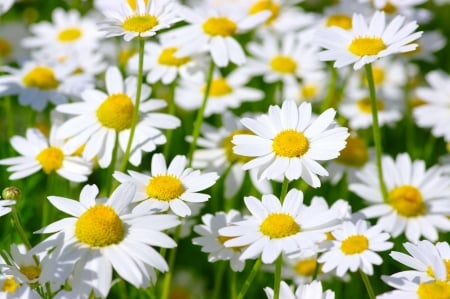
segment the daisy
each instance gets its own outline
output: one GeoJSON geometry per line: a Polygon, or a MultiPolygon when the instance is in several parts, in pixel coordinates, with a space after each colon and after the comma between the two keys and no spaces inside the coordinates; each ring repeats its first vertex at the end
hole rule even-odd
{"type": "Polygon", "coordinates": [[[299,83],[298,79],[293,82],[284,82],[282,88],[283,98],[293,100],[298,103],[305,101],[310,102],[315,102],[322,101],[325,97],[326,92],[328,84],[329,78],[328,74],[324,70],[311,73],[304,73],[299,83]]]}
{"type": "Polygon", "coordinates": [[[71,285],[76,289],[81,283],[94,290],[95,295],[103,298],[107,297],[112,281],[112,268],[125,280],[136,287],[147,287],[154,278],[154,269],[164,272],[168,270],[168,266],[164,259],[152,246],[168,248],[176,247],[176,243],[162,231],[180,224],[174,215],[160,215],[130,211],[129,207],[134,197],[135,187],[132,183],[120,185],[108,199],[96,199],[99,191],[95,185],[85,185],[81,191],[79,201],[57,196],[48,196],[50,203],[63,212],[68,213],[71,217],[61,219],[41,229],[37,233],[55,233],[42,243],[42,247],[47,242],[61,235],[63,239],[61,253],[59,257],[60,261],[71,260],[72,264],[67,267],[66,272],[58,274],[66,277],[74,270],[74,280],[71,285]]]}
{"type": "Polygon", "coordinates": [[[2,19],[2,25],[0,28],[0,57],[4,64],[17,61],[22,61],[25,57],[27,52],[21,45],[22,40],[28,33],[27,28],[25,24],[19,20],[12,22],[7,22],[2,19]]]}
{"type": "MultiPolygon", "coordinates": [[[[109,67],[106,72],[106,93],[99,90],[85,90],[81,95],[83,101],[57,106],[57,111],[74,116],[60,126],[58,136],[62,138],[70,138],[67,144],[70,149],[75,150],[84,145],[83,157],[90,161],[97,156],[100,167],[104,168],[110,165],[115,144],[117,139],[121,149],[125,152],[130,135],[133,111],[136,100],[136,94],[137,78],[129,77],[124,80],[117,67],[109,67]]],[[[172,129],[178,127],[180,123],[179,118],[163,113],[152,112],[166,106],[166,101],[154,99],[146,100],[150,95],[151,90],[147,85],[143,85],[140,99],[141,103],[134,137],[132,142],[129,162],[136,167],[141,162],[142,152],[150,152],[155,150],[157,145],[164,144],[166,140],[165,135],[158,129],[172,129]]]]}
{"type": "Polygon", "coordinates": [[[425,161],[420,160],[412,161],[407,153],[397,155],[395,160],[388,156],[382,157],[383,173],[388,195],[384,202],[379,187],[379,182],[376,173],[376,167],[374,163],[370,163],[361,171],[356,174],[360,182],[349,185],[349,189],[372,205],[359,211],[367,218],[378,218],[378,224],[395,238],[405,231],[407,239],[415,244],[421,236],[431,241],[436,241],[438,237],[438,230],[450,231],[450,221],[447,217],[450,213],[450,207],[448,203],[450,196],[450,181],[442,174],[443,170],[439,165],[426,170],[425,161]]]}
{"type": "Polygon", "coordinates": [[[34,128],[27,129],[26,137],[18,136],[11,137],[11,146],[22,156],[9,158],[0,160],[0,165],[9,165],[7,171],[12,172],[9,180],[17,180],[29,176],[42,170],[46,174],[56,173],[67,180],[74,182],[81,182],[86,181],[92,170],[91,163],[80,157],[74,156],[72,151],[68,150],[67,143],[62,139],[58,139],[56,135],[56,127],[52,127],[49,138],[45,137],[38,129],[34,128]]]}
{"type": "Polygon", "coordinates": [[[173,1],[154,1],[138,0],[136,1],[123,1],[119,10],[109,10],[105,11],[106,20],[102,21],[100,25],[100,30],[105,32],[105,37],[123,36],[124,40],[128,42],[137,37],[147,37],[154,36],[159,30],[168,28],[174,23],[179,21],[179,13],[177,7],[173,1]],[[133,3],[136,5],[131,5],[133,3]]]}
{"type": "Polygon", "coordinates": [[[9,276],[1,275],[0,278],[0,298],[3,299],[15,298],[26,299],[41,299],[43,298],[26,284],[21,286],[14,278],[13,276],[9,276]]]}
{"type": "Polygon", "coordinates": [[[314,187],[320,186],[318,175],[325,176],[329,174],[317,161],[330,160],[339,156],[339,151],[345,147],[345,140],[349,135],[346,128],[335,126],[333,121],[335,113],[334,109],[329,109],[316,118],[312,119],[312,109],[311,104],[305,102],[297,106],[294,101],[283,101],[282,106],[271,106],[268,113],[260,116],[255,119],[243,118],[240,122],[256,135],[242,134],[235,135],[231,141],[236,145],[233,149],[234,153],[255,158],[243,165],[243,169],[259,168],[259,177],[273,179],[284,177],[291,181],[302,177],[310,185],[314,187]]]}
{"type": "Polygon", "coordinates": [[[444,48],[447,43],[446,38],[441,32],[436,30],[437,31],[428,31],[424,32],[420,39],[417,40],[418,47],[413,51],[404,53],[405,59],[418,60],[423,60],[427,62],[434,63],[436,62],[436,57],[434,56],[435,52],[439,52],[443,48],[444,48]]]}
{"type": "Polygon", "coordinates": [[[322,272],[328,272],[336,268],[336,274],[341,277],[348,271],[354,272],[359,269],[369,275],[373,275],[373,265],[381,265],[383,261],[381,257],[376,252],[391,249],[394,243],[386,241],[391,237],[388,233],[383,232],[381,226],[377,225],[371,227],[367,221],[359,220],[355,223],[348,221],[343,222],[340,227],[331,233],[335,240],[330,241],[329,249],[320,256],[318,262],[323,263],[322,272]]]}
{"type": "Polygon", "coordinates": [[[202,224],[199,224],[194,227],[194,231],[201,236],[192,239],[193,244],[202,246],[202,252],[208,253],[208,261],[213,263],[219,260],[230,260],[231,269],[236,272],[242,272],[245,266],[245,262],[239,259],[241,253],[244,247],[237,247],[229,248],[224,246],[224,243],[231,238],[220,235],[219,230],[224,227],[229,226],[231,223],[243,220],[241,214],[235,210],[231,210],[226,213],[224,212],[218,212],[215,214],[206,214],[202,216],[202,224]]]}
{"type": "Polygon", "coordinates": [[[252,196],[246,197],[244,199],[247,209],[253,214],[241,221],[235,222],[228,226],[219,230],[219,234],[231,238],[223,244],[227,247],[234,247],[249,246],[243,250],[240,260],[251,259],[255,259],[261,255],[263,264],[272,264],[282,253],[287,254],[313,248],[317,242],[325,240],[325,232],[337,222],[337,216],[334,211],[327,209],[319,209],[315,207],[308,207],[303,204],[303,193],[296,189],[291,189],[287,194],[282,204],[278,198],[271,194],[263,195],[261,201],[252,196]]]}
{"type": "Polygon", "coordinates": [[[317,44],[326,49],[319,53],[320,60],[329,61],[335,61],[334,66],[338,68],[351,64],[354,64],[353,68],[356,70],[367,64],[371,63],[380,58],[396,53],[401,53],[411,51],[415,49],[418,45],[411,43],[420,37],[423,32],[414,32],[418,27],[417,23],[413,21],[403,25],[405,18],[402,16],[396,16],[387,26],[384,12],[376,11],[368,25],[363,15],[357,14],[353,14],[352,23],[352,29],[347,31],[339,27],[332,27],[317,31],[315,40],[317,44]]]}
{"type": "MultiPolygon", "coordinates": [[[[322,285],[320,281],[314,281],[308,284],[302,284],[293,292],[286,282],[282,281],[281,280],[279,298],[288,299],[334,299],[335,295],[333,291],[329,290],[323,291],[322,285]]],[[[268,299],[274,299],[274,290],[267,286],[264,290],[266,295],[268,299]]]]}
{"type": "Polygon", "coordinates": [[[366,3],[356,3],[352,0],[342,0],[330,6],[324,8],[323,18],[321,23],[318,28],[335,27],[339,27],[345,30],[351,30],[353,26],[352,21],[352,17],[354,13],[362,14],[366,16],[372,13],[373,9],[366,3]]]}
{"type": "Polygon", "coordinates": [[[432,17],[432,13],[428,9],[417,7],[427,2],[426,0],[372,0],[374,8],[377,10],[380,10],[391,16],[401,15],[405,16],[409,19],[414,19],[421,23],[427,23],[432,17]]]}
{"type": "Polygon", "coordinates": [[[209,199],[210,195],[198,192],[213,186],[219,176],[214,172],[202,173],[198,170],[187,168],[187,160],[185,156],[179,155],[175,156],[167,167],[163,154],[158,153],[153,155],[151,163],[151,175],[144,174],[130,170],[127,174],[117,171],[112,176],[121,183],[133,182],[137,186],[134,200],[141,203],[135,208],[140,211],[155,210],[166,211],[170,209],[176,215],[183,217],[191,215],[191,210],[186,202],[198,203],[205,202],[209,199]]]}

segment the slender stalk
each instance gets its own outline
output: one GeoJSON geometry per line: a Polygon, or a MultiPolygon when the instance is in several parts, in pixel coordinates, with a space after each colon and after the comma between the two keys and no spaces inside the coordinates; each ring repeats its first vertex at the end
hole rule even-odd
{"type": "Polygon", "coordinates": [[[224,273],[225,273],[225,267],[227,262],[223,261],[221,261],[217,270],[217,267],[215,270],[214,292],[213,293],[212,299],[217,299],[221,298],[221,291],[224,273]]]}
{"type": "MultiPolygon", "coordinates": [[[[168,299],[170,291],[172,278],[173,274],[176,257],[177,253],[177,247],[170,249],[169,258],[169,269],[167,273],[165,274],[163,282],[163,288],[161,296],[161,299],[168,299]]],[[[178,244],[179,242],[181,230],[181,225],[178,225],[175,230],[173,240],[178,244]]]]}
{"type": "MultiPolygon", "coordinates": [[[[178,77],[171,83],[170,88],[168,100],[168,114],[173,115],[175,115],[176,106],[174,101],[175,89],[177,85],[178,79],[177,81],[178,77]]],[[[171,143],[173,134],[173,130],[168,130],[166,133],[166,143],[164,147],[164,153],[163,153],[166,160],[167,161],[168,161],[170,157],[171,143]]]]}
{"type": "Polygon", "coordinates": [[[372,66],[371,64],[366,64],[365,68],[369,89],[372,111],[372,116],[373,124],[372,124],[374,144],[375,144],[376,156],[376,161],[378,177],[380,185],[381,192],[383,197],[383,200],[386,201],[388,196],[387,195],[387,189],[383,178],[382,159],[382,153],[383,153],[382,149],[381,136],[378,118],[377,100],[376,95],[375,86],[373,77],[372,66]]]}
{"type": "Polygon", "coordinates": [[[338,76],[337,69],[331,65],[330,69],[331,75],[324,101],[322,103],[320,110],[322,112],[329,108],[334,106],[333,103],[335,99],[336,95],[336,88],[337,80],[338,76]]]}
{"type": "Polygon", "coordinates": [[[288,190],[289,182],[290,181],[286,178],[284,178],[284,180],[282,184],[280,196],[280,201],[282,201],[283,202],[288,190]]]}
{"type": "Polygon", "coordinates": [[[28,250],[32,248],[32,247],[24,230],[22,225],[18,214],[16,208],[15,204],[11,209],[11,212],[13,219],[14,224],[20,237],[22,241],[25,245],[27,249],[28,250]]]}
{"type": "Polygon", "coordinates": [[[119,144],[118,138],[119,139],[118,133],[116,133],[116,137],[112,155],[111,163],[106,172],[106,174],[104,178],[103,177],[104,188],[107,192],[107,196],[109,197],[112,192],[113,186],[114,186],[113,181],[113,175],[115,168],[117,164],[117,156],[119,144]]]}
{"type": "Polygon", "coordinates": [[[188,154],[188,166],[190,167],[192,164],[192,160],[193,154],[196,148],[197,142],[200,132],[204,116],[204,113],[209,96],[214,72],[214,68],[215,66],[213,61],[211,60],[207,77],[206,86],[205,88],[203,100],[195,121],[192,136],[192,142],[191,142],[188,154]]]}
{"type": "Polygon", "coordinates": [[[371,284],[369,279],[367,275],[360,269],[359,271],[361,275],[361,277],[365,286],[370,299],[375,299],[375,295],[371,284]]]}
{"type": "Polygon", "coordinates": [[[275,274],[274,281],[274,299],[279,299],[280,288],[281,278],[281,274],[283,263],[283,258],[281,253],[276,262],[275,274]]]}
{"type": "Polygon", "coordinates": [[[144,50],[144,39],[140,37],[138,39],[139,43],[138,52],[138,68],[137,81],[136,100],[133,112],[129,138],[127,145],[120,168],[120,171],[124,172],[126,168],[131,152],[131,149],[136,127],[139,117],[139,110],[142,85],[143,77],[143,72],[144,50]]]}
{"type": "Polygon", "coordinates": [[[229,271],[230,275],[230,287],[231,299],[236,299],[237,294],[236,277],[237,276],[235,271],[229,271]]]}
{"type": "Polygon", "coordinates": [[[250,273],[241,289],[241,290],[236,298],[237,299],[243,299],[249,288],[255,277],[258,272],[262,262],[261,259],[262,258],[258,258],[255,263],[250,273]]]}

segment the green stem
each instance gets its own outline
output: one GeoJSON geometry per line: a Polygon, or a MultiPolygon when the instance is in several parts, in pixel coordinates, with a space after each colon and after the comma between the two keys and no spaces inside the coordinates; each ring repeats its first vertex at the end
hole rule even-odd
{"type": "Polygon", "coordinates": [[[137,83],[136,98],[133,112],[131,125],[129,138],[120,169],[121,172],[124,172],[127,166],[129,157],[130,157],[132,144],[136,128],[137,123],[139,118],[139,110],[142,86],[143,76],[144,47],[144,39],[140,37],[138,39],[139,43],[138,54],[138,66],[137,83]]]}
{"type": "MultiPolygon", "coordinates": [[[[173,275],[175,262],[177,253],[177,247],[170,249],[169,260],[169,269],[167,273],[165,274],[163,282],[163,288],[162,292],[161,299],[168,299],[170,291],[172,278],[173,275]]],[[[178,225],[175,230],[173,240],[178,244],[179,242],[181,230],[181,225],[178,225]]]]}
{"type": "Polygon", "coordinates": [[[11,214],[12,214],[14,224],[21,239],[23,243],[24,243],[28,250],[30,250],[32,247],[24,230],[22,225],[18,214],[15,206],[12,206],[11,214]]]}
{"type": "MultiPolygon", "coordinates": [[[[177,85],[178,77],[171,83],[170,87],[170,91],[168,99],[168,114],[171,115],[175,115],[176,108],[174,98],[176,86],[177,85]]],[[[164,147],[164,156],[167,162],[168,161],[169,161],[170,152],[173,133],[173,130],[168,130],[166,133],[166,143],[164,147]]]]}
{"type": "Polygon", "coordinates": [[[365,286],[370,299],[375,299],[375,295],[371,284],[369,279],[367,275],[360,269],[359,271],[361,275],[361,277],[365,286]]]}
{"type": "Polygon", "coordinates": [[[229,271],[230,275],[230,287],[231,299],[236,299],[237,294],[236,277],[237,275],[235,271],[229,271]]]}
{"type": "Polygon", "coordinates": [[[326,111],[325,110],[334,106],[333,103],[335,99],[336,95],[336,86],[338,75],[336,68],[331,65],[330,66],[331,76],[328,85],[327,92],[320,108],[320,112],[326,111]]]}
{"type": "Polygon", "coordinates": [[[381,136],[378,118],[377,100],[376,95],[375,86],[373,77],[372,66],[371,64],[366,64],[365,68],[369,89],[372,111],[372,116],[373,124],[372,124],[374,144],[375,144],[376,156],[376,161],[378,177],[380,185],[381,193],[385,202],[387,199],[387,191],[383,177],[382,160],[382,149],[381,136]]]}
{"type": "Polygon", "coordinates": [[[283,258],[281,253],[276,262],[276,264],[274,282],[274,299],[279,299],[280,288],[281,278],[281,274],[283,263],[283,258]]]}
{"type": "Polygon", "coordinates": [[[284,180],[282,184],[280,196],[280,201],[283,202],[288,190],[289,182],[290,181],[286,178],[284,178],[284,180]]]}
{"type": "Polygon", "coordinates": [[[214,286],[213,299],[217,299],[221,297],[222,296],[221,291],[224,273],[225,273],[225,267],[227,262],[223,261],[221,261],[219,266],[217,270],[215,272],[215,277],[214,286]]]}
{"type": "Polygon", "coordinates": [[[243,299],[249,288],[255,277],[258,272],[262,262],[261,259],[262,258],[258,258],[255,263],[250,273],[241,289],[241,290],[236,298],[237,299],[243,299]]]}
{"type": "Polygon", "coordinates": [[[111,163],[108,168],[105,176],[103,179],[104,186],[104,190],[106,190],[107,194],[108,198],[109,197],[115,184],[113,184],[113,174],[115,170],[115,168],[117,164],[117,156],[119,144],[118,138],[119,139],[118,133],[116,133],[115,143],[114,146],[113,150],[111,163]]]}
{"type": "Polygon", "coordinates": [[[211,60],[207,77],[206,86],[205,88],[203,100],[195,121],[192,136],[192,141],[190,144],[188,155],[188,167],[192,166],[192,160],[193,154],[196,148],[198,138],[200,134],[201,126],[203,121],[205,108],[209,97],[214,71],[215,66],[213,61],[211,60]]]}
{"type": "MultiPolygon", "coordinates": [[[[41,226],[43,227],[49,224],[51,220],[51,205],[47,198],[45,198],[42,203],[42,219],[41,226]]],[[[57,178],[57,174],[55,173],[50,173],[47,177],[47,187],[46,189],[49,195],[55,195],[55,188],[57,184],[56,180],[57,178]]],[[[42,237],[44,236],[43,234],[42,237]]]]}

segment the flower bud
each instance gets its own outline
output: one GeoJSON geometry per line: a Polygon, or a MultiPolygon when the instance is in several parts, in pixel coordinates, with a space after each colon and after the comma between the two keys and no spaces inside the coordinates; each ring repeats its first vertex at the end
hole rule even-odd
{"type": "Polygon", "coordinates": [[[2,197],[3,199],[12,200],[19,200],[21,196],[21,191],[18,187],[12,186],[11,186],[3,189],[2,193],[2,197]]]}

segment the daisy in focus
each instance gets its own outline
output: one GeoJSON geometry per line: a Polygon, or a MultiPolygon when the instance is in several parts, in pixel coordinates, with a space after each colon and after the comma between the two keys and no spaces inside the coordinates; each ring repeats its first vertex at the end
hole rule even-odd
{"type": "Polygon", "coordinates": [[[339,27],[331,27],[327,29],[319,30],[316,33],[315,42],[326,50],[319,53],[320,60],[327,61],[335,61],[333,66],[338,68],[352,64],[355,70],[359,69],[366,64],[371,63],[380,58],[397,53],[402,53],[412,51],[417,47],[417,44],[412,43],[422,35],[422,32],[415,32],[418,26],[414,21],[404,24],[405,20],[404,16],[397,16],[386,25],[385,12],[376,11],[368,24],[363,15],[357,14],[353,14],[352,23],[352,29],[347,31],[339,27]]]}
{"type": "Polygon", "coordinates": [[[350,184],[349,189],[365,200],[370,206],[359,211],[367,218],[378,218],[377,224],[394,237],[404,233],[410,242],[416,243],[422,236],[431,241],[438,241],[438,230],[448,232],[450,228],[450,221],[447,217],[450,213],[450,206],[448,202],[450,198],[450,182],[447,177],[443,175],[443,168],[437,165],[426,170],[425,161],[420,160],[412,161],[408,154],[404,153],[398,155],[395,160],[388,156],[382,157],[383,175],[387,190],[387,197],[384,202],[380,189],[378,178],[376,174],[376,167],[374,163],[368,164],[364,169],[357,173],[358,183],[350,184]]]}
{"type": "Polygon", "coordinates": [[[329,172],[316,161],[330,160],[339,156],[339,152],[345,147],[345,141],[349,134],[346,128],[334,125],[335,110],[328,109],[316,118],[313,117],[311,104],[305,102],[297,106],[294,101],[287,100],[283,102],[282,106],[271,106],[267,114],[263,114],[255,119],[249,118],[242,118],[241,123],[255,134],[239,134],[234,136],[232,141],[235,145],[232,151],[236,154],[255,158],[243,165],[243,169],[250,169],[255,168],[259,169],[259,178],[279,179],[284,177],[292,181],[301,177],[305,182],[313,187],[319,187],[321,184],[318,176],[327,176],[329,172]]]}
{"type": "Polygon", "coordinates": [[[113,175],[115,179],[122,183],[132,182],[137,186],[134,201],[140,202],[136,208],[136,211],[144,211],[158,210],[162,212],[166,211],[170,209],[176,215],[183,217],[191,215],[191,210],[186,202],[193,203],[197,203],[206,202],[211,195],[198,192],[213,186],[219,176],[214,172],[202,173],[198,170],[187,168],[187,160],[185,156],[179,155],[175,156],[168,166],[162,154],[157,153],[153,155],[151,163],[151,174],[149,175],[130,170],[127,174],[117,171],[113,175]]]}
{"type": "MultiPolygon", "coordinates": [[[[286,282],[281,281],[280,289],[279,298],[286,299],[334,299],[335,295],[333,291],[329,290],[323,291],[322,285],[320,281],[314,281],[308,284],[303,284],[298,287],[295,292],[290,288],[286,282]]],[[[266,295],[268,299],[274,299],[274,291],[269,286],[264,289],[266,295]]]]}
{"type": "Polygon", "coordinates": [[[130,211],[130,205],[135,195],[135,186],[130,183],[119,186],[109,198],[104,199],[96,198],[99,192],[98,188],[94,185],[85,185],[81,191],[79,201],[67,198],[55,196],[48,196],[50,203],[58,209],[70,215],[70,217],[59,220],[41,229],[37,233],[54,233],[39,245],[44,248],[47,243],[62,235],[63,243],[56,248],[61,251],[58,261],[72,261],[59,275],[67,278],[74,270],[71,285],[73,289],[78,289],[80,285],[93,290],[95,295],[102,298],[106,298],[112,283],[112,268],[116,271],[122,278],[137,288],[148,287],[155,278],[155,269],[164,272],[168,270],[168,266],[163,257],[152,246],[171,248],[175,247],[176,243],[162,231],[177,226],[179,222],[174,215],[162,215],[130,211]]]}

